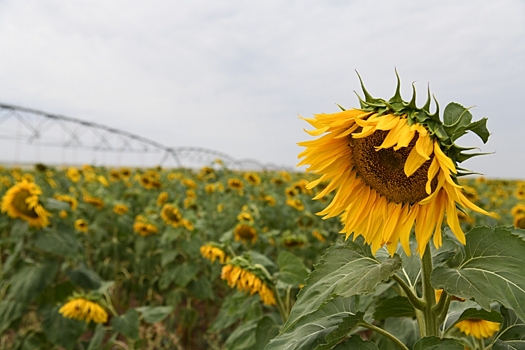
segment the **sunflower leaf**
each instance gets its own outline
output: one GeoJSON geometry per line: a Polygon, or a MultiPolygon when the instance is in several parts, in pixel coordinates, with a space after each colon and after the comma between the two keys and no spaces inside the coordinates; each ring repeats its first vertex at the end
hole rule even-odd
{"type": "Polygon", "coordinates": [[[431,336],[429,337],[425,337],[416,342],[414,346],[414,350],[464,350],[464,346],[458,340],[449,338],[440,338],[436,336],[431,336]]]}
{"type": "Polygon", "coordinates": [[[468,110],[468,109],[461,105],[455,102],[450,102],[445,108],[443,116],[444,121],[443,121],[445,128],[449,129],[456,129],[461,126],[466,126],[471,122],[472,118],[472,114],[468,110]]]}
{"type": "Polygon", "coordinates": [[[352,314],[353,298],[345,298],[338,297],[327,302],[314,312],[301,318],[292,326],[288,328],[286,332],[282,332],[267,345],[266,350],[290,349],[313,349],[322,344],[329,349],[341,339],[362,320],[363,312],[356,315],[352,314]],[[341,329],[338,328],[341,323],[347,324],[341,329]],[[329,344],[324,344],[326,340],[329,344]]]}
{"type": "Polygon", "coordinates": [[[432,272],[431,281],[434,288],[442,288],[450,294],[467,299],[473,298],[484,310],[490,310],[490,301],[497,301],[506,307],[513,309],[520,318],[525,319],[525,275],[523,275],[523,267],[525,263],[525,241],[519,236],[512,233],[510,229],[502,227],[493,228],[479,227],[470,231],[466,236],[465,259],[456,269],[443,266],[438,267],[432,272]]]}
{"type": "Polygon", "coordinates": [[[519,349],[525,349],[525,322],[519,319],[513,311],[501,306],[500,310],[503,317],[502,324],[500,330],[496,336],[492,348],[494,350],[519,349]]]}
{"type": "Polygon", "coordinates": [[[414,308],[407,298],[402,296],[397,296],[383,300],[376,306],[373,317],[376,320],[380,320],[385,319],[391,317],[411,317],[415,315],[415,311],[414,308]]]}
{"type": "Polygon", "coordinates": [[[371,341],[364,340],[358,335],[354,335],[349,338],[343,342],[338,344],[337,346],[332,349],[334,350],[379,350],[379,349],[376,344],[371,341]]]}
{"type": "Polygon", "coordinates": [[[487,142],[490,135],[489,131],[486,127],[487,118],[482,118],[482,119],[475,122],[471,123],[467,126],[467,130],[469,130],[473,132],[477,135],[482,139],[483,143],[487,142]]]}
{"type": "Polygon", "coordinates": [[[281,253],[280,252],[277,262],[279,266],[279,272],[278,279],[285,283],[293,285],[297,285],[304,284],[309,272],[300,259],[290,252],[285,251],[281,253]]]}
{"type": "Polygon", "coordinates": [[[367,294],[373,292],[380,283],[389,279],[402,265],[401,258],[397,254],[382,261],[378,261],[371,252],[370,247],[364,243],[363,237],[358,237],[355,241],[349,240],[341,244],[335,244],[329,248],[307,280],[307,284],[298,295],[298,298],[281,332],[284,333],[302,318],[318,310],[322,305],[338,296],[348,297],[359,294],[367,294]]]}

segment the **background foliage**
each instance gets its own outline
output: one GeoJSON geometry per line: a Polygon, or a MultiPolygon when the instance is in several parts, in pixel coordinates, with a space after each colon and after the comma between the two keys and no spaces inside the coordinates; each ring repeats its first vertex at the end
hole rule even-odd
{"type": "MultiPolygon", "coordinates": [[[[51,225],[42,229],[31,228],[25,221],[11,218],[4,213],[0,217],[0,348],[27,349],[97,349],[115,346],[142,349],[179,349],[194,348],[263,349],[281,329],[293,329],[302,345],[318,342],[320,348],[330,348],[339,341],[337,329],[344,335],[371,312],[394,334],[401,323],[410,328],[411,316],[405,302],[392,293],[388,279],[411,257],[373,257],[359,241],[343,243],[338,231],[342,228],[337,219],[323,220],[314,215],[331,200],[311,201],[317,190],[308,190],[305,185],[314,178],[304,173],[270,172],[237,172],[224,168],[220,161],[202,169],[113,169],[84,166],[77,172],[38,165],[34,170],[16,168],[0,170],[0,196],[22,179],[36,182],[43,191],[39,201],[52,214],[51,225]],[[199,249],[210,241],[220,247],[231,257],[242,256],[251,264],[265,268],[282,305],[264,306],[257,294],[250,295],[231,288],[221,278],[221,263],[206,260],[199,249]],[[108,323],[96,325],[65,318],[57,311],[75,292],[98,294],[110,315],[108,323]],[[314,293],[317,304],[294,305],[297,296],[314,264],[319,264],[302,294],[314,293]],[[162,218],[162,209],[167,202],[178,209],[185,222],[176,226],[162,218]],[[258,233],[255,240],[236,240],[235,227],[241,223],[250,225],[258,233]],[[136,230],[136,222],[145,222],[157,228],[156,233],[142,235],[136,230]],[[325,331],[311,329],[307,317],[324,319],[325,331]],[[323,260],[321,256],[335,242],[340,242],[329,249],[339,251],[323,260]],[[87,225],[87,232],[83,232],[74,225],[81,218],[87,225]],[[113,210],[117,204],[127,206],[128,212],[119,214],[113,210]],[[319,277],[321,294],[315,293],[312,281],[319,277]],[[78,206],[63,200],[59,195],[72,197],[78,206]],[[334,281],[327,284],[325,276],[334,274],[334,281]],[[350,273],[345,266],[360,265],[350,273]],[[393,304],[400,313],[392,314],[393,304]],[[372,310],[367,307],[375,303],[379,305],[372,310]],[[231,187],[232,179],[236,179],[237,186],[231,187]]],[[[476,215],[462,217],[465,231],[477,225],[511,225],[518,214],[514,208],[525,201],[525,183],[517,181],[497,181],[480,178],[463,181],[472,202],[501,216],[499,220],[476,215]]],[[[469,266],[483,263],[479,258],[470,263],[471,257],[483,254],[466,246],[454,256],[436,256],[444,262],[432,282],[438,287],[450,283],[450,275],[455,275],[458,288],[476,279],[469,266]]],[[[523,310],[510,302],[502,304],[505,330],[494,345],[503,348],[505,340],[512,341],[509,330],[522,328],[523,310]]],[[[356,348],[369,348],[363,339],[373,339],[383,349],[392,345],[364,331],[346,341],[356,348]]],[[[486,292],[491,296],[482,306],[504,293],[497,287],[505,283],[501,278],[490,282],[496,287],[486,292]]],[[[414,343],[409,334],[401,335],[407,344],[414,343]]],[[[414,277],[408,269],[402,277],[409,280],[414,277]]],[[[464,297],[477,297],[471,292],[464,297]]]]}

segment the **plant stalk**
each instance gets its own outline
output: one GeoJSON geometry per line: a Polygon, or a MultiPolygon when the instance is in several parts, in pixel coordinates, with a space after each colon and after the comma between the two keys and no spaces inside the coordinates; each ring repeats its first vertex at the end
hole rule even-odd
{"type": "Polygon", "coordinates": [[[400,349],[405,350],[409,350],[409,348],[405,345],[396,337],[387,331],[372,324],[363,321],[358,323],[358,326],[361,326],[381,334],[382,335],[386,337],[396,344],[400,349]]]}
{"type": "Polygon", "coordinates": [[[434,308],[436,304],[435,296],[435,292],[430,282],[430,277],[433,269],[431,249],[430,248],[430,242],[427,245],[421,261],[422,291],[422,298],[425,304],[424,308],[420,310],[416,310],[416,314],[418,321],[421,337],[435,336],[439,336],[439,327],[438,316],[434,312],[434,308]]]}

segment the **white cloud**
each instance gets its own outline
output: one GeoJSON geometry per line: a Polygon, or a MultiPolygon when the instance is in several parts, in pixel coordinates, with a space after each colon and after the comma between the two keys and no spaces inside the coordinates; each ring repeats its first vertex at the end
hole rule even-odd
{"type": "Polygon", "coordinates": [[[525,6],[521,1],[352,1],[269,1],[262,3],[235,1],[154,2],[106,1],[73,2],[65,1],[11,1],[0,3],[0,41],[3,53],[0,57],[1,101],[89,120],[151,138],[170,146],[200,146],[219,150],[238,158],[252,158],[291,166],[297,162],[297,142],[308,137],[301,129],[308,126],[296,116],[336,110],[335,102],[350,107],[359,104],[352,91],[360,89],[354,68],[361,73],[370,92],[377,96],[389,97],[395,89],[394,66],[399,70],[403,83],[403,97],[410,98],[410,82],[416,80],[422,103],[428,81],[442,105],[454,100],[468,106],[476,104],[475,118],[490,116],[489,126],[494,135],[483,150],[499,152],[495,155],[470,161],[468,166],[494,177],[523,177],[525,168],[508,162],[524,144],[518,133],[525,126],[514,105],[524,99],[525,25],[522,20],[525,6]]]}

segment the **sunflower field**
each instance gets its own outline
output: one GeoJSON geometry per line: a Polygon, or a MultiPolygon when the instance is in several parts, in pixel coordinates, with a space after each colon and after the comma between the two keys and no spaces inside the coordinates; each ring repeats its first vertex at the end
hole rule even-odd
{"type": "MultiPolygon", "coordinates": [[[[329,247],[344,240],[341,220],[335,217],[325,220],[315,214],[324,209],[334,195],[323,193],[323,183],[313,188],[307,185],[315,179],[307,173],[279,171],[244,172],[227,169],[218,161],[200,169],[143,169],[95,167],[91,166],[56,168],[38,164],[34,169],[0,168],[0,190],[2,212],[0,219],[0,349],[264,349],[285,323],[309,274],[329,247]]],[[[525,228],[525,182],[493,180],[478,177],[460,180],[470,202],[498,215],[489,216],[473,213],[459,215],[461,225],[465,232],[476,226],[504,225],[525,228]]],[[[364,307],[380,303],[384,294],[372,293],[353,301],[364,307]]],[[[380,320],[394,333],[400,324],[386,313],[380,320]]],[[[360,332],[362,339],[374,339],[381,336],[365,329],[360,332]]],[[[395,348],[388,340],[378,340],[384,349],[395,348]]],[[[382,293],[393,285],[384,282],[382,293]]]]}

